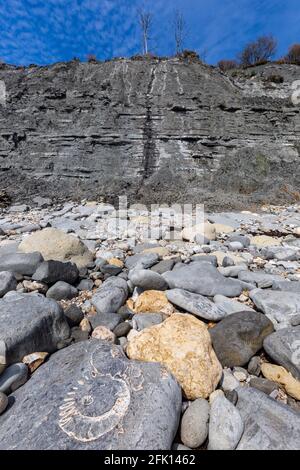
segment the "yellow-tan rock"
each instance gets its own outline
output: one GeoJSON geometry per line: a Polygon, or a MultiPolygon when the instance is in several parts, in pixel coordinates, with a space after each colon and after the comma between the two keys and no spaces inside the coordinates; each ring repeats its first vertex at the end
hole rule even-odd
{"type": "Polygon", "coordinates": [[[213,349],[209,333],[205,324],[191,315],[181,314],[173,314],[161,324],[145,329],[133,338],[127,345],[127,354],[130,359],[148,362],[158,362],[166,367],[175,377],[181,386],[186,397],[190,400],[194,400],[198,398],[207,398],[216,388],[220,380],[222,373],[222,367],[217,358],[213,349]]]}
{"type": "Polygon", "coordinates": [[[124,267],[124,265],[123,261],[117,258],[112,258],[108,259],[108,264],[122,268],[124,267]]]}
{"type": "Polygon", "coordinates": [[[53,228],[46,228],[36,232],[25,238],[18,247],[19,251],[27,253],[36,252],[40,252],[45,260],[70,261],[77,264],[78,268],[84,267],[93,260],[93,255],[83,243],[79,239],[60,230],[53,228]]]}
{"type": "Polygon", "coordinates": [[[133,310],[137,313],[160,313],[171,314],[174,312],[174,308],[167,299],[166,294],[162,291],[149,290],[144,292],[139,296],[134,304],[133,310]]]}
{"type": "Polygon", "coordinates": [[[212,225],[214,225],[216,232],[217,235],[226,234],[234,232],[235,228],[231,226],[219,223],[215,223],[212,225]]]}
{"type": "Polygon", "coordinates": [[[282,385],[288,395],[289,395],[297,400],[300,400],[300,381],[296,380],[286,369],[280,366],[275,365],[267,363],[261,365],[261,370],[264,376],[264,377],[281,385],[282,385]]]}
{"type": "Polygon", "coordinates": [[[251,238],[251,245],[255,245],[262,248],[265,247],[273,246],[277,246],[281,244],[281,240],[276,238],[265,235],[260,235],[251,238]]]}
{"type": "Polygon", "coordinates": [[[49,353],[47,352],[36,352],[25,356],[22,360],[23,363],[27,365],[31,373],[33,373],[39,366],[43,364],[46,359],[49,355],[49,353]]]}

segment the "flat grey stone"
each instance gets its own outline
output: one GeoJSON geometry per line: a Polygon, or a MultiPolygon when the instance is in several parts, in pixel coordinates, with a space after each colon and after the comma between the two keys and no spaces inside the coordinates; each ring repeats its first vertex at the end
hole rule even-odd
{"type": "Polygon", "coordinates": [[[269,290],[255,289],[250,292],[250,297],[258,309],[266,314],[270,318],[274,325],[275,329],[284,328],[291,326],[291,321],[294,315],[300,314],[300,294],[290,292],[269,290]]]}
{"type": "Polygon", "coordinates": [[[94,286],[94,282],[90,279],[82,279],[76,287],[77,287],[78,291],[88,291],[92,290],[93,286],[94,286]]]}
{"type": "Polygon", "coordinates": [[[168,289],[168,285],[164,278],[159,274],[150,270],[142,269],[135,269],[130,271],[128,276],[130,280],[134,286],[139,287],[145,290],[156,290],[163,291],[168,289]]]}
{"type": "Polygon", "coordinates": [[[0,392],[4,393],[8,395],[16,390],[20,387],[27,381],[28,373],[28,368],[26,364],[21,363],[17,363],[8,367],[0,376],[0,392]]]}
{"type": "Polygon", "coordinates": [[[282,329],[265,338],[263,346],[268,355],[278,364],[282,366],[286,369],[298,380],[300,380],[300,326],[290,328],[282,329]]]}
{"type": "Polygon", "coordinates": [[[186,311],[206,320],[211,321],[219,321],[226,316],[226,311],[221,308],[207,298],[199,294],[192,293],[185,290],[179,289],[173,289],[166,292],[167,297],[170,302],[186,311]]]}
{"type": "Polygon", "coordinates": [[[278,275],[266,274],[268,273],[260,272],[243,271],[238,274],[238,278],[242,281],[250,283],[260,288],[265,288],[272,287],[273,282],[278,280],[282,280],[282,277],[278,275]]]}
{"type": "Polygon", "coordinates": [[[0,417],[0,449],[60,450],[170,450],[178,427],[181,410],[181,389],[173,376],[157,363],[146,363],[129,361],[120,348],[98,340],[92,340],[77,343],[56,353],[34,373],[30,380],[13,394],[15,401],[13,407],[0,417]],[[19,429],[16,433],[16,422],[19,429]]]}
{"type": "Polygon", "coordinates": [[[208,401],[204,399],[197,399],[189,405],[182,418],[180,430],[180,434],[182,443],[186,446],[192,449],[200,447],[205,441],[208,435],[208,427],[210,408],[208,401]]]}
{"type": "Polygon", "coordinates": [[[269,395],[276,390],[279,390],[279,385],[276,383],[267,379],[258,377],[255,377],[250,379],[250,386],[256,389],[261,391],[267,395],[269,395]]]}
{"type": "Polygon", "coordinates": [[[93,329],[94,329],[99,326],[104,326],[110,330],[113,331],[122,321],[122,316],[116,313],[98,313],[95,315],[90,315],[87,317],[93,329]]]}
{"type": "Polygon", "coordinates": [[[213,344],[213,347],[221,364],[225,367],[243,366],[247,364],[252,357],[262,348],[264,339],[274,331],[272,322],[264,315],[258,312],[242,311],[230,315],[223,319],[213,328],[209,329],[213,344]]]}
{"type": "Polygon", "coordinates": [[[213,300],[217,306],[226,312],[226,314],[231,315],[231,314],[243,311],[250,311],[254,312],[254,310],[249,306],[236,300],[230,299],[224,296],[219,295],[215,295],[213,300]]]}
{"type": "Polygon", "coordinates": [[[158,254],[154,253],[142,253],[140,254],[136,254],[127,258],[125,264],[125,266],[129,269],[137,268],[140,269],[145,269],[150,268],[154,265],[159,261],[159,257],[158,254]]]}
{"type": "Polygon", "coordinates": [[[232,277],[237,278],[240,272],[247,270],[247,266],[243,264],[239,265],[225,267],[221,267],[217,270],[224,276],[227,277],[232,277]]]}
{"type": "Polygon", "coordinates": [[[77,296],[78,292],[76,288],[69,284],[63,281],[58,281],[47,291],[46,296],[47,298],[51,298],[57,300],[57,301],[71,299],[77,296]]]}
{"type": "Polygon", "coordinates": [[[237,389],[238,397],[237,407],[242,417],[245,427],[243,435],[236,450],[300,450],[300,414],[294,411],[290,408],[270,398],[264,393],[251,387],[241,387],[237,389]]]}
{"type": "Polygon", "coordinates": [[[162,274],[173,269],[175,262],[175,260],[174,259],[170,259],[168,260],[163,260],[151,267],[151,270],[158,273],[158,274],[162,274]]]}
{"type": "Polygon", "coordinates": [[[213,297],[214,295],[221,294],[230,297],[238,296],[242,293],[243,287],[241,283],[238,280],[228,279],[221,275],[217,269],[212,264],[205,262],[193,262],[188,265],[183,264],[183,265],[172,271],[163,274],[163,276],[169,285],[170,289],[178,288],[203,295],[213,297]]]}
{"type": "Polygon", "coordinates": [[[57,348],[57,344],[69,337],[70,330],[61,307],[53,300],[47,299],[43,296],[39,294],[19,294],[15,293],[9,296],[10,292],[5,298],[0,300],[0,318],[1,322],[0,339],[5,343],[6,349],[6,360],[8,365],[22,360],[24,356],[34,352],[54,352],[57,348]]]}
{"type": "Polygon", "coordinates": [[[44,261],[42,255],[37,252],[32,253],[8,253],[0,256],[0,271],[7,271],[19,273],[19,274],[31,276],[36,270],[39,265],[44,261]]]}
{"type": "Polygon", "coordinates": [[[134,315],[132,320],[134,328],[138,330],[138,331],[142,331],[144,329],[161,323],[164,321],[165,317],[163,314],[159,313],[142,313],[134,315]]]}
{"type": "Polygon", "coordinates": [[[128,295],[128,288],[127,283],[124,279],[117,277],[111,277],[103,283],[93,296],[91,300],[96,309],[98,313],[116,313],[120,307],[124,304],[127,299],[128,295]]]}
{"type": "Polygon", "coordinates": [[[209,439],[208,450],[234,450],[237,446],[243,433],[244,427],[243,421],[239,412],[233,404],[223,396],[217,396],[213,401],[210,409],[209,432],[209,439]]]}
{"type": "Polygon", "coordinates": [[[217,267],[218,265],[218,261],[216,256],[214,255],[193,255],[190,259],[194,262],[206,262],[210,263],[214,266],[217,267]]]}
{"type": "Polygon", "coordinates": [[[15,276],[10,272],[6,271],[2,271],[1,273],[0,271],[0,297],[3,297],[7,292],[11,291],[16,290],[17,284],[17,282],[15,276]]]}

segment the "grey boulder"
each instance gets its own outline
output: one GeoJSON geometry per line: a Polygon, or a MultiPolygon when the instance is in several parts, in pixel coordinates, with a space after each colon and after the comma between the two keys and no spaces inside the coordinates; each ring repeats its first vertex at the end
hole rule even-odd
{"type": "Polygon", "coordinates": [[[264,393],[251,387],[240,387],[237,389],[238,397],[237,408],[241,415],[245,426],[243,435],[236,450],[300,450],[300,414],[288,407],[276,401],[269,397],[264,393]]]}
{"type": "Polygon", "coordinates": [[[178,427],[181,408],[181,389],[174,377],[158,364],[129,361],[120,348],[97,340],[92,340],[75,344],[52,355],[49,361],[38,369],[29,381],[13,395],[15,401],[13,407],[0,417],[0,449],[61,450],[170,450],[178,427]],[[17,422],[19,432],[15,432],[17,422]]]}
{"type": "Polygon", "coordinates": [[[32,276],[34,272],[35,272],[37,268],[44,260],[42,256],[39,252],[34,252],[32,253],[9,253],[5,254],[0,257],[0,271],[8,271],[18,273],[23,275],[32,276]]]}
{"type": "Polygon", "coordinates": [[[6,364],[9,365],[22,360],[24,356],[34,352],[53,352],[57,350],[57,345],[69,337],[70,331],[62,309],[54,300],[47,299],[43,296],[39,294],[17,294],[11,295],[7,294],[8,297],[0,300],[0,318],[1,322],[0,339],[0,344],[5,344],[5,348],[6,364]]]}
{"type": "Polygon", "coordinates": [[[300,281],[288,281],[282,280],[284,281],[274,281],[272,285],[272,289],[278,291],[283,291],[297,293],[300,295],[300,281]]]}
{"type": "Polygon", "coordinates": [[[178,268],[164,274],[163,276],[169,285],[170,289],[178,288],[186,290],[190,292],[212,297],[215,295],[220,294],[229,297],[239,296],[243,289],[243,285],[237,280],[225,278],[211,263],[205,262],[193,262],[188,265],[182,264],[178,268]]]}
{"type": "Polygon", "coordinates": [[[272,322],[264,315],[257,312],[245,311],[241,311],[228,316],[214,327],[209,330],[212,340],[214,349],[221,364],[225,367],[243,366],[247,364],[252,357],[262,348],[264,339],[274,331],[272,322]]]}
{"type": "Polygon", "coordinates": [[[300,380],[300,326],[292,328],[282,329],[265,338],[263,345],[265,350],[272,360],[279,364],[289,371],[297,380],[300,380]]]}
{"type": "Polygon", "coordinates": [[[139,253],[141,254],[136,254],[132,256],[130,256],[126,259],[125,266],[130,270],[134,268],[143,269],[151,268],[154,265],[159,261],[159,258],[158,254],[154,253],[139,253]]]}
{"type": "Polygon", "coordinates": [[[77,280],[79,275],[79,272],[76,264],[69,262],[63,262],[52,260],[46,261],[39,265],[39,266],[33,275],[31,279],[41,282],[43,282],[50,285],[54,284],[58,281],[63,281],[70,284],[74,284],[77,280]]]}
{"type": "Polygon", "coordinates": [[[178,307],[182,308],[186,311],[206,320],[211,321],[219,321],[226,316],[226,311],[205,297],[199,294],[192,293],[185,290],[179,289],[173,289],[166,292],[167,297],[170,302],[178,307]]]}
{"type": "Polygon", "coordinates": [[[2,271],[4,272],[0,272],[0,297],[3,297],[7,292],[11,291],[16,290],[17,284],[17,282],[13,273],[6,271],[2,271]]]}

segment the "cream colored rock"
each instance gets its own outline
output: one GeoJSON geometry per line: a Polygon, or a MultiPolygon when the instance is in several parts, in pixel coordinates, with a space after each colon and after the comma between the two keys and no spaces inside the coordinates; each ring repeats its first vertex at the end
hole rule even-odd
{"type": "Polygon", "coordinates": [[[217,239],[216,238],[216,230],[214,225],[208,222],[203,223],[205,224],[201,224],[186,228],[183,229],[181,233],[182,239],[188,241],[193,242],[195,238],[196,235],[202,235],[206,238],[212,241],[217,239]]]}
{"type": "Polygon", "coordinates": [[[209,399],[209,403],[212,404],[215,399],[220,396],[224,397],[224,393],[221,389],[217,389],[219,390],[216,390],[210,394],[209,399]]]}
{"type": "Polygon", "coordinates": [[[44,363],[49,354],[48,352],[36,352],[25,356],[22,360],[23,363],[27,365],[31,373],[33,373],[38,367],[44,363]]]}
{"type": "Polygon", "coordinates": [[[226,234],[234,232],[235,228],[231,226],[218,223],[217,223],[212,224],[214,225],[216,232],[217,235],[226,234]]]}
{"type": "Polygon", "coordinates": [[[300,381],[296,380],[286,369],[280,366],[275,365],[267,363],[261,364],[261,370],[264,377],[281,385],[282,385],[288,395],[289,395],[297,400],[300,400],[300,381]]]}
{"type": "Polygon", "coordinates": [[[27,253],[34,252],[40,252],[46,261],[47,260],[70,261],[76,263],[79,268],[83,267],[93,260],[93,255],[83,243],[79,239],[60,230],[53,228],[46,228],[32,234],[24,239],[19,246],[19,251],[27,253]]]}
{"type": "Polygon", "coordinates": [[[167,299],[166,294],[162,291],[149,290],[142,293],[137,299],[134,303],[133,310],[134,308],[135,313],[164,313],[169,315],[174,312],[174,308],[167,299]]]}
{"type": "Polygon", "coordinates": [[[89,320],[87,318],[83,318],[79,325],[80,329],[84,332],[90,333],[92,330],[89,320]]]}
{"type": "Polygon", "coordinates": [[[116,337],[114,333],[107,328],[103,326],[99,326],[95,328],[92,334],[92,336],[93,338],[101,340],[110,342],[111,343],[115,343],[116,341],[116,337]]]}
{"type": "Polygon", "coordinates": [[[300,227],[298,227],[294,229],[293,232],[294,234],[300,236],[300,227]]]}
{"type": "Polygon", "coordinates": [[[37,291],[41,293],[46,293],[48,289],[48,287],[46,284],[36,281],[34,281],[24,280],[23,283],[24,288],[28,291],[30,292],[37,291]]]}
{"type": "Polygon", "coordinates": [[[265,235],[260,235],[251,238],[251,245],[255,245],[260,248],[272,246],[277,246],[281,244],[281,240],[276,238],[265,235]]]}
{"type": "Polygon", "coordinates": [[[169,250],[165,247],[156,247],[152,248],[148,248],[144,250],[143,249],[143,253],[153,253],[157,254],[161,257],[169,256],[170,254],[169,250]]]}
{"type": "Polygon", "coordinates": [[[200,398],[207,398],[216,388],[220,380],[222,373],[222,367],[217,358],[212,346],[210,336],[205,324],[191,315],[181,314],[174,314],[162,323],[146,329],[141,332],[137,335],[128,343],[126,351],[130,359],[148,362],[158,362],[164,365],[175,377],[181,386],[187,398],[193,400],[200,398]]]}

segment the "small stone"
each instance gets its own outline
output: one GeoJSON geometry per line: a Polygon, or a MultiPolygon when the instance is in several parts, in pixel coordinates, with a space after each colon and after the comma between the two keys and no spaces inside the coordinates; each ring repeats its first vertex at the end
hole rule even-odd
{"type": "Polygon", "coordinates": [[[229,401],[235,406],[237,403],[238,399],[238,395],[236,391],[234,390],[230,391],[228,391],[224,392],[224,394],[228,401],[229,401]]]}
{"type": "Polygon", "coordinates": [[[63,281],[69,284],[74,284],[77,280],[79,275],[79,271],[77,267],[74,263],[49,260],[41,263],[31,278],[36,281],[45,283],[49,285],[53,285],[58,281],[63,281]]]}
{"type": "Polygon", "coordinates": [[[240,251],[244,249],[244,248],[243,244],[238,241],[233,241],[228,243],[228,247],[230,251],[240,251]]]}
{"type": "Polygon", "coordinates": [[[146,328],[162,323],[165,319],[165,318],[164,314],[160,313],[141,313],[134,315],[134,316],[132,320],[134,327],[136,330],[141,331],[146,328]]]}
{"type": "Polygon", "coordinates": [[[222,266],[225,268],[227,267],[231,267],[235,265],[235,262],[232,260],[233,259],[227,256],[225,256],[222,262],[222,266]]]}
{"type": "Polygon", "coordinates": [[[0,272],[0,297],[3,297],[6,293],[17,289],[17,282],[15,277],[12,272],[7,271],[4,271],[0,272]]]}
{"type": "Polygon", "coordinates": [[[250,386],[259,390],[268,395],[269,395],[276,390],[278,391],[279,387],[275,382],[270,380],[258,377],[254,377],[256,378],[251,378],[250,382],[250,386]]]}
{"type": "Polygon", "coordinates": [[[123,322],[116,326],[116,327],[113,332],[118,337],[127,336],[127,335],[132,328],[129,322],[123,322]]]}
{"type": "Polygon", "coordinates": [[[40,282],[34,281],[24,280],[23,283],[24,288],[29,292],[39,292],[44,294],[48,291],[48,287],[47,285],[40,282]]]}
{"type": "Polygon", "coordinates": [[[243,421],[239,412],[232,403],[223,396],[217,396],[211,404],[209,428],[209,439],[208,450],[234,450],[237,446],[240,440],[244,430],[244,426],[243,421]]]}
{"type": "Polygon", "coordinates": [[[28,368],[26,364],[21,363],[17,363],[8,367],[0,376],[0,392],[4,393],[8,395],[23,385],[27,381],[28,373],[28,368]]]}
{"type": "Polygon", "coordinates": [[[106,277],[107,275],[112,276],[116,276],[122,272],[122,268],[119,267],[115,265],[106,264],[102,267],[101,268],[101,273],[103,273],[106,277]]]}
{"type": "Polygon", "coordinates": [[[89,333],[85,331],[82,331],[81,328],[77,327],[73,327],[71,331],[71,337],[72,339],[75,343],[83,341],[87,341],[89,338],[89,333]]]}
{"type": "Polygon", "coordinates": [[[156,313],[161,312],[166,313],[170,312],[171,314],[174,310],[174,309],[167,299],[166,293],[161,291],[149,290],[151,291],[146,291],[141,294],[137,299],[134,304],[134,311],[137,313],[156,313]]]}
{"type": "Polygon", "coordinates": [[[64,314],[70,327],[78,326],[83,319],[84,315],[80,307],[79,307],[75,304],[71,304],[64,312],[64,314]]]}
{"type": "Polygon", "coordinates": [[[77,287],[78,291],[89,291],[93,289],[94,283],[91,279],[82,279],[76,287],[77,287]]]}
{"type": "Polygon", "coordinates": [[[192,402],[185,412],[182,418],[180,430],[180,434],[182,443],[191,449],[195,449],[201,446],[205,441],[208,435],[208,427],[210,407],[207,401],[203,399],[198,399],[192,402]]]}
{"type": "Polygon", "coordinates": [[[283,386],[287,394],[288,394],[293,398],[300,401],[300,381],[296,380],[287,370],[280,366],[275,365],[267,363],[261,365],[261,370],[264,377],[283,386]]]}
{"type": "Polygon", "coordinates": [[[260,248],[269,247],[278,246],[281,244],[281,240],[268,236],[264,235],[262,235],[258,236],[252,237],[251,241],[251,245],[255,245],[260,248]]]}
{"type": "Polygon", "coordinates": [[[168,289],[168,285],[164,278],[159,274],[153,271],[144,269],[135,269],[129,272],[129,278],[133,285],[141,288],[145,290],[145,291],[150,290],[163,291],[168,289]]]}
{"type": "Polygon", "coordinates": [[[58,301],[62,300],[71,299],[77,296],[78,292],[76,288],[67,283],[63,281],[57,281],[47,292],[46,297],[54,299],[58,301]]]}
{"type": "Polygon", "coordinates": [[[88,319],[91,324],[93,329],[97,328],[99,326],[103,326],[112,331],[122,322],[122,318],[121,315],[114,313],[96,313],[98,314],[88,316],[88,319]]]}
{"type": "Polygon", "coordinates": [[[46,359],[49,355],[49,353],[45,352],[35,352],[24,357],[22,361],[22,362],[28,366],[30,373],[33,373],[38,367],[44,363],[46,359]]]}
{"type": "Polygon", "coordinates": [[[246,382],[247,378],[248,378],[248,374],[246,370],[240,367],[234,367],[233,372],[234,377],[240,382],[246,382]]]}
{"type": "Polygon", "coordinates": [[[112,343],[116,343],[116,338],[115,334],[105,327],[104,326],[100,326],[96,328],[95,329],[92,334],[92,338],[93,338],[105,341],[112,343]]]}
{"type": "Polygon", "coordinates": [[[4,393],[0,392],[0,416],[5,411],[8,405],[8,398],[4,393]]]}
{"type": "Polygon", "coordinates": [[[248,372],[250,375],[259,376],[261,371],[261,360],[259,356],[253,356],[248,365],[248,372]]]}
{"type": "Polygon", "coordinates": [[[92,330],[90,323],[87,318],[83,318],[80,323],[79,325],[80,329],[84,332],[88,332],[86,333],[90,334],[92,330]]]}
{"type": "Polygon", "coordinates": [[[225,369],[224,368],[223,373],[221,380],[221,384],[220,382],[222,388],[225,393],[228,392],[232,391],[238,388],[240,385],[239,381],[235,378],[229,369],[225,369]]]}
{"type": "Polygon", "coordinates": [[[107,260],[109,265],[117,266],[119,268],[123,269],[124,265],[123,261],[117,258],[110,258],[107,260]]]}

